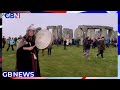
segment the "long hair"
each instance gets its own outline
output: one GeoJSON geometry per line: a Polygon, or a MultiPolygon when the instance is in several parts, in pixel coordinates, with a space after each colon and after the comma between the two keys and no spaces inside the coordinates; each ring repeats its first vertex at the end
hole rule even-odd
{"type": "Polygon", "coordinates": [[[35,41],[35,32],[36,31],[32,30],[33,32],[33,36],[31,36],[33,37],[29,36],[29,31],[31,30],[27,30],[25,35],[26,36],[22,37],[29,41],[35,41]]]}
{"type": "MultiPolygon", "coordinates": [[[[35,42],[35,34],[33,34],[32,38],[30,35],[29,37],[29,30],[27,30],[25,36],[22,36],[24,37],[20,39],[17,45],[17,50],[21,47],[25,45],[25,43],[26,45],[29,40],[30,42],[32,42],[30,41],[35,42]]],[[[33,32],[34,33],[34,29],[33,32]]]]}

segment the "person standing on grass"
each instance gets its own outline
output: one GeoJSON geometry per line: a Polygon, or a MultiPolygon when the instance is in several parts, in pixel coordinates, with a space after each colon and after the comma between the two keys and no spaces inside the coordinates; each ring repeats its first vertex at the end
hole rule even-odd
{"type": "Polygon", "coordinates": [[[115,38],[114,42],[114,46],[117,47],[118,46],[117,43],[117,38],[115,38]]]}
{"type": "Polygon", "coordinates": [[[52,45],[48,47],[48,55],[51,55],[52,45]]]}
{"type": "Polygon", "coordinates": [[[2,41],[3,44],[2,48],[4,48],[6,43],[6,39],[5,36],[3,36],[2,41]]]}
{"type": "Polygon", "coordinates": [[[114,48],[114,40],[112,38],[111,43],[114,48]]]}
{"type": "Polygon", "coordinates": [[[77,42],[77,47],[81,46],[80,45],[79,42],[80,44],[80,39],[79,38],[75,41],[77,41],[76,44],[77,42]]]}
{"type": "Polygon", "coordinates": [[[106,36],[105,41],[106,48],[109,48],[110,39],[107,37],[106,36]]]}
{"type": "Polygon", "coordinates": [[[99,48],[98,46],[99,52],[97,55],[97,58],[101,53],[101,57],[104,58],[103,55],[105,48],[105,46],[104,37],[102,37],[99,42],[99,48]]]}
{"type": "Polygon", "coordinates": [[[67,41],[65,39],[64,41],[64,51],[66,49],[66,45],[67,41]]]}
{"type": "Polygon", "coordinates": [[[87,37],[84,43],[85,47],[84,46],[85,55],[86,59],[88,59],[90,50],[91,45],[91,41],[89,37],[87,37]]]}
{"type": "Polygon", "coordinates": [[[14,46],[14,40],[10,37],[9,37],[8,41],[8,45],[7,52],[9,49],[11,45],[12,51],[14,51],[13,44],[14,46]]]}
{"type": "Polygon", "coordinates": [[[15,44],[15,46],[17,46],[16,41],[17,43],[17,37],[14,38],[15,44]]]}
{"type": "Polygon", "coordinates": [[[96,44],[97,40],[94,38],[92,41],[92,48],[95,49],[97,45],[96,44]]]}
{"type": "Polygon", "coordinates": [[[86,38],[84,38],[83,41],[83,55],[85,55],[85,43],[88,37],[86,38]]]}
{"type": "Polygon", "coordinates": [[[100,38],[98,38],[96,42],[96,45],[99,53],[99,48],[100,42],[100,38]]]}

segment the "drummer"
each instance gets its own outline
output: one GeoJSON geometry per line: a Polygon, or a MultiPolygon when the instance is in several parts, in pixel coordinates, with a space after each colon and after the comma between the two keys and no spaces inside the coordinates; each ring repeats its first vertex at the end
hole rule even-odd
{"type": "Polygon", "coordinates": [[[48,55],[51,55],[52,47],[52,45],[48,47],[48,55]]]}
{"type": "Polygon", "coordinates": [[[40,75],[40,70],[38,58],[38,50],[36,46],[35,48],[35,37],[34,30],[29,28],[26,33],[26,34],[23,38],[19,43],[17,47],[16,58],[17,59],[16,64],[16,70],[19,71],[28,71],[35,72],[35,76],[39,77],[40,75]]]}

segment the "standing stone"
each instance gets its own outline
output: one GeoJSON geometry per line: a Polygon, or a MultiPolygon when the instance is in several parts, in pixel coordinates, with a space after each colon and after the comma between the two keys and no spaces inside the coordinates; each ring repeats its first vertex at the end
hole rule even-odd
{"type": "Polygon", "coordinates": [[[69,38],[72,39],[73,37],[73,30],[68,28],[63,28],[63,38],[65,39],[69,38]]]}
{"type": "Polygon", "coordinates": [[[108,30],[108,36],[111,40],[112,34],[113,31],[112,30],[108,30]]]}
{"type": "Polygon", "coordinates": [[[99,38],[103,37],[102,36],[102,29],[100,29],[100,34],[99,32],[100,36],[99,38]]]}
{"type": "Polygon", "coordinates": [[[91,29],[91,37],[89,38],[94,39],[95,37],[95,29],[91,29]]]}
{"type": "Polygon", "coordinates": [[[115,32],[113,30],[112,33],[110,40],[111,38],[111,40],[115,38],[114,35],[115,37],[115,32]]]}
{"type": "Polygon", "coordinates": [[[118,31],[114,31],[115,33],[115,37],[118,38],[118,31]]]}
{"type": "Polygon", "coordinates": [[[87,27],[83,27],[82,29],[83,33],[83,38],[86,38],[87,37],[87,33],[88,29],[87,27]]]}
{"type": "Polygon", "coordinates": [[[69,34],[70,32],[70,39],[74,38],[73,37],[73,30],[72,29],[68,29],[70,30],[69,34]]]}
{"type": "Polygon", "coordinates": [[[87,32],[87,37],[91,37],[89,38],[94,39],[95,35],[95,29],[88,29],[87,32]]]}
{"type": "Polygon", "coordinates": [[[81,29],[77,28],[74,33],[74,38],[76,39],[80,39],[80,41],[81,39],[80,44],[83,45],[83,31],[81,29]]]}
{"type": "Polygon", "coordinates": [[[106,37],[107,35],[107,30],[106,29],[102,29],[102,33],[101,37],[106,37]]]}
{"type": "Polygon", "coordinates": [[[54,33],[55,39],[58,39],[58,31],[56,27],[52,30],[54,30],[54,33]]]}
{"type": "Polygon", "coordinates": [[[74,35],[75,39],[79,38],[83,38],[83,31],[82,30],[77,28],[75,31],[74,35]]]}
{"type": "Polygon", "coordinates": [[[62,25],[58,25],[57,28],[57,32],[58,38],[62,38],[62,25]]]}
{"type": "Polygon", "coordinates": [[[119,32],[115,31],[112,31],[111,39],[118,39],[118,34],[117,33],[119,32]]]}
{"type": "Polygon", "coordinates": [[[87,32],[87,37],[90,37],[91,39],[91,29],[88,29],[87,32]]]}
{"type": "Polygon", "coordinates": [[[95,29],[95,37],[93,38],[98,38],[99,34],[99,29],[95,29]]]}
{"type": "Polygon", "coordinates": [[[68,28],[63,28],[63,39],[66,40],[68,35],[67,30],[68,32],[68,28]]]}
{"type": "Polygon", "coordinates": [[[56,26],[47,26],[48,31],[50,29],[52,29],[53,39],[54,40],[58,38],[56,26]]]}
{"type": "Polygon", "coordinates": [[[95,32],[95,38],[100,38],[101,37],[101,33],[100,28],[99,30],[95,32]]]}

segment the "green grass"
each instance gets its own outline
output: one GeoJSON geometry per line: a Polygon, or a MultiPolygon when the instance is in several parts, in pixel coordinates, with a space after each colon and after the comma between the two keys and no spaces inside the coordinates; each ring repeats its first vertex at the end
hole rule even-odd
{"type": "MultiPolygon", "coordinates": [[[[52,51],[52,55],[50,56],[47,55],[47,50],[45,50],[45,56],[42,56],[41,53],[42,52],[40,49],[39,56],[39,61],[41,73],[42,76],[53,77],[80,77],[84,76],[91,77],[116,77],[117,75],[117,56],[117,48],[109,47],[111,48],[106,49],[105,53],[104,54],[105,59],[101,59],[101,56],[100,56],[97,58],[95,57],[97,53],[97,49],[91,49],[90,52],[90,60],[86,60],[84,56],[83,55],[83,48],[81,45],[79,48],[75,46],[69,46],[68,45],[67,50],[64,50],[62,45],[60,46],[58,46],[54,45],[52,51]]],[[[6,51],[7,47],[7,44],[6,47],[2,50],[3,54],[3,60],[2,67],[3,71],[13,71],[15,70],[16,56],[16,51],[12,51],[11,48],[10,48],[8,52],[6,51]]],[[[15,46],[14,47],[15,49],[15,46]]]]}

